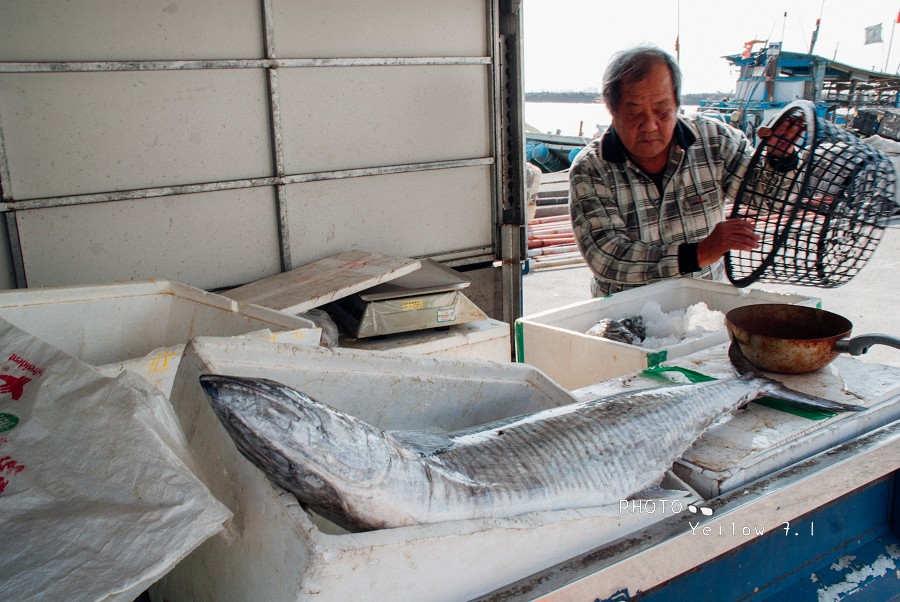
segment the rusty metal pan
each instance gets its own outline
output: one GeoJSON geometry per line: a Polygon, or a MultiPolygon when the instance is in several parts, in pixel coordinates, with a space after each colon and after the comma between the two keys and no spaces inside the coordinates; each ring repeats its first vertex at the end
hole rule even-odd
{"type": "Polygon", "coordinates": [[[883,344],[900,349],[900,338],[880,333],[865,334],[850,338],[853,325],[849,320],[838,314],[815,308],[788,304],[754,304],[733,309],[726,314],[726,326],[732,341],[738,344],[743,355],[756,367],[766,371],[784,373],[805,373],[817,371],[833,361],[839,353],[845,352],[857,356],[867,352],[873,344],[883,344]]]}

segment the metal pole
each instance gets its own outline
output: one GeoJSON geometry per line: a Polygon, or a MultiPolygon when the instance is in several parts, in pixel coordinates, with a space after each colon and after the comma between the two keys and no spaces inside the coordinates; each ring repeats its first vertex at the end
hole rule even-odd
{"type": "Polygon", "coordinates": [[[680,0],[678,0],[677,5],[677,24],[676,47],[676,59],[678,64],[680,65],[680,0]]]}
{"type": "Polygon", "coordinates": [[[814,54],[814,49],[817,39],[821,21],[820,17],[816,22],[816,26],[812,36],[810,45],[809,54],[814,54]]]}
{"type": "Polygon", "coordinates": [[[823,0],[819,16],[816,21],[816,26],[812,36],[810,45],[809,54],[813,54],[819,31],[822,17],[824,10],[825,0],[823,0]]]}
{"type": "MultiPolygon", "coordinates": [[[[896,27],[896,21],[895,21],[892,28],[891,38],[889,44],[889,45],[885,59],[883,69],[884,72],[887,72],[887,68],[891,51],[894,34],[896,27]]],[[[898,15],[898,19],[900,19],[900,15],[898,15]]]]}
{"type": "MultiPolygon", "coordinates": [[[[494,17],[491,27],[497,42],[492,45],[494,57],[495,83],[500,88],[493,93],[501,110],[497,117],[497,127],[503,128],[503,135],[500,140],[501,148],[497,150],[496,172],[502,179],[499,187],[498,219],[501,265],[503,318],[510,326],[510,338],[515,341],[514,324],[523,312],[522,279],[523,264],[527,256],[525,168],[522,77],[524,61],[523,46],[523,8],[521,0],[494,0],[490,3],[494,17]]],[[[515,358],[514,347],[511,359],[515,358]]]]}

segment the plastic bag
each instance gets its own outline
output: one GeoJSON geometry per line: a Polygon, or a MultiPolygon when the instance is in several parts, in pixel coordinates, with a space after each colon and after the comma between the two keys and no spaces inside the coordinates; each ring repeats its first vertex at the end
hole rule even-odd
{"type": "Polygon", "coordinates": [[[321,336],[320,345],[327,348],[336,348],[339,344],[339,331],[336,324],[328,313],[321,309],[311,309],[298,315],[313,322],[316,326],[320,327],[322,332],[321,336]]]}
{"type": "Polygon", "coordinates": [[[124,372],[114,378],[105,377],[92,367],[0,319],[0,531],[3,541],[0,562],[0,600],[132,600],[198,545],[221,530],[231,514],[193,474],[193,462],[173,410],[163,394],[132,373],[124,372]]]}

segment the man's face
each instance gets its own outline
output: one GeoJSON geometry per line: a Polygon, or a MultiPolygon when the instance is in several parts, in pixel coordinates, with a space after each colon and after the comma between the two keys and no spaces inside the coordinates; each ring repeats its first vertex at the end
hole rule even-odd
{"type": "Polygon", "coordinates": [[[612,121],[618,135],[632,159],[643,168],[654,173],[661,171],[667,163],[669,146],[673,137],[678,107],[674,95],[671,76],[666,65],[655,65],[645,79],[624,84],[619,105],[612,116],[612,121]]]}

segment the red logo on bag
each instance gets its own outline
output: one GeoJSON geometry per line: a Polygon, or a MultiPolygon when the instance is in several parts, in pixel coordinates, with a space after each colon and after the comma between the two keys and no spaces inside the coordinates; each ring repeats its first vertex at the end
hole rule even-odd
{"type": "MultiPolygon", "coordinates": [[[[12,477],[12,476],[21,472],[25,469],[24,465],[18,463],[9,456],[0,457],[0,474],[4,474],[12,477]]],[[[9,480],[3,476],[0,476],[0,493],[1,495],[9,484],[9,480]]]]}
{"type": "Polygon", "coordinates": [[[44,368],[38,367],[30,362],[14,353],[9,356],[8,361],[15,363],[24,370],[33,374],[34,376],[39,377],[44,374],[44,368]]]}
{"type": "Polygon", "coordinates": [[[19,400],[23,393],[25,384],[32,380],[28,377],[17,377],[0,373],[0,394],[8,392],[13,400],[19,400]]]}

